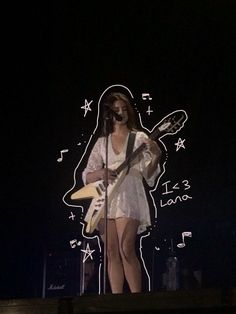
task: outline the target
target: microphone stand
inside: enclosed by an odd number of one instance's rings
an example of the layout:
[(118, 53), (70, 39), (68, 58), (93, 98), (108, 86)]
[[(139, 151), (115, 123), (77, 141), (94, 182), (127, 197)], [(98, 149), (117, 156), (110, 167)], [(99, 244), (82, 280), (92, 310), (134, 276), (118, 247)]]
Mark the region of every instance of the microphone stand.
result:
[(104, 261), (103, 270), (103, 293), (106, 294), (106, 279), (107, 261), (107, 223), (108, 203), (108, 195), (107, 191), (108, 183), (108, 136), (109, 136), (108, 132), (107, 121), (112, 117), (109, 117), (109, 115), (106, 111), (105, 116), (104, 122), (105, 138), (105, 189), (104, 216), (104, 246), (103, 263)]
[(103, 256), (104, 263), (103, 272), (104, 270), (103, 277), (103, 293), (106, 294), (106, 283), (107, 257), (107, 224), (108, 204), (108, 195), (107, 191), (108, 185), (108, 139), (109, 133), (108, 126), (107, 122), (111, 119), (116, 119), (117, 121), (121, 121), (122, 117), (109, 107), (110, 106), (105, 105), (106, 111), (105, 109), (104, 117), (104, 121), (105, 141), (105, 188), (104, 217), (104, 258)]

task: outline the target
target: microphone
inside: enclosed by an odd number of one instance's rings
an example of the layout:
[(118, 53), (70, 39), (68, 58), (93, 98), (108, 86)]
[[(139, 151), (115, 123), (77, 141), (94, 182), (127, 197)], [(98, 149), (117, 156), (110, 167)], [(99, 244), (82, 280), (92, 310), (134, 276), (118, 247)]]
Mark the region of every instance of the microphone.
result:
[(123, 119), (121, 115), (120, 115), (112, 109), (110, 108), (108, 104), (104, 104), (104, 106), (109, 113), (114, 117), (116, 117), (114, 118), (118, 121), (122, 121), (122, 119)]

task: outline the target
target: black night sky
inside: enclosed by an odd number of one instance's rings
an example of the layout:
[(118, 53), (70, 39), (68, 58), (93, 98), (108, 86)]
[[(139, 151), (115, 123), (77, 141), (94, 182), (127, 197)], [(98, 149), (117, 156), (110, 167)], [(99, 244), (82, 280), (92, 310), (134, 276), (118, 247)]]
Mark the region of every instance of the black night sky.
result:
[[(180, 161), (183, 175), (191, 179), (194, 201), (187, 205), (160, 210), (158, 240), (177, 237), (183, 229), (190, 227), (194, 234), (192, 255), (201, 256), (199, 263), (204, 271), (204, 287), (216, 287), (224, 285), (235, 286), (235, 248), (236, 240), (234, 195), (235, 191), (235, 72), (235, 1), (161, 1), (157, 0), (138, 5), (134, 2), (105, 4), (98, 2), (84, 4), (80, 1), (69, 2), (64, 5), (57, 3), (50, 7), (33, 7), (9, 9), (5, 35), (6, 69), (4, 95), (1, 118), (3, 142), (2, 147), (2, 175), (3, 198), (1, 205), (2, 244), (1, 251), (0, 298), (10, 298), (41, 297), (44, 253), (50, 250), (66, 251), (65, 243), (75, 230), (65, 222), (65, 210), (60, 198), (68, 186), (72, 186), (72, 172), (79, 159), (77, 152), (69, 155), (63, 167), (59, 168), (55, 161), (61, 148), (69, 147), (71, 151), (86, 128), (93, 129), (94, 114), (91, 120), (84, 118), (80, 106), (86, 97), (97, 99), (106, 88), (113, 84), (124, 84), (134, 93), (137, 102), (141, 102), (141, 91), (150, 90), (155, 101), (151, 103), (158, 111), (158, 116), (146, 121), (153, 124), (171, 111), (184, 108), (190, 116), (185, 132), (191, 143), (186, 158)], [(179, 174), (179, 166), (172, 160), (168, 169), (170, 175)]]

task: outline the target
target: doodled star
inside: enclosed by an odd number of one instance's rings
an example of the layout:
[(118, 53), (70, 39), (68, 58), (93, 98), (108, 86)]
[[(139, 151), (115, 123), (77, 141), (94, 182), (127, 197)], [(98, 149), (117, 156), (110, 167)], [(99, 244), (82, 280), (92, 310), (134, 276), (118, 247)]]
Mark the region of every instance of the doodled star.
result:
[(87, 100), (88, 99), (85, 99), (85, 103), (84, 106), (81, 107), (81, 109), (84, 109), (84, 118), (86, 116), (88, 111), (92, 111), (91, 107), (89, 106), (92, 104), (93, 100), (92, 99), (89, 103)]
[(185, 142), (185, 138), (183, 141), (181, 138), (179, 138), (177, 143), (175, 143), (176, 147), (176, 151), (177, 151), (181, 148), (185, 149), (184, 142)]
[(85, 253), (83, 257), (83, 263), (90, 257), (92, 261), (93, 259), (92, 253), (96, 250), (90, 250), (89, 242), (88, 244), (87, 242), (86, 248), (85, 250), (81, 249), (81, 251)]

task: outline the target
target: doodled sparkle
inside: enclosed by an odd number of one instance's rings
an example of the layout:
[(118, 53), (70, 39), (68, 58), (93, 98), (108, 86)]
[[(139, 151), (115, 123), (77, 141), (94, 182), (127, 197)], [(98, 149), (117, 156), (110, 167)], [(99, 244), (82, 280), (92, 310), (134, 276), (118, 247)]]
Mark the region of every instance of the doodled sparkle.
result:
[(76, 214), (75, 216), (71, 210), (71, 216), (70, 214), (69, 219), (73, 220), (74, 221)]
[(148, 110), (146, 112), (150, 117), (150, 114), (154, 111), (149, 107), (151, 106), (148, 106)]

